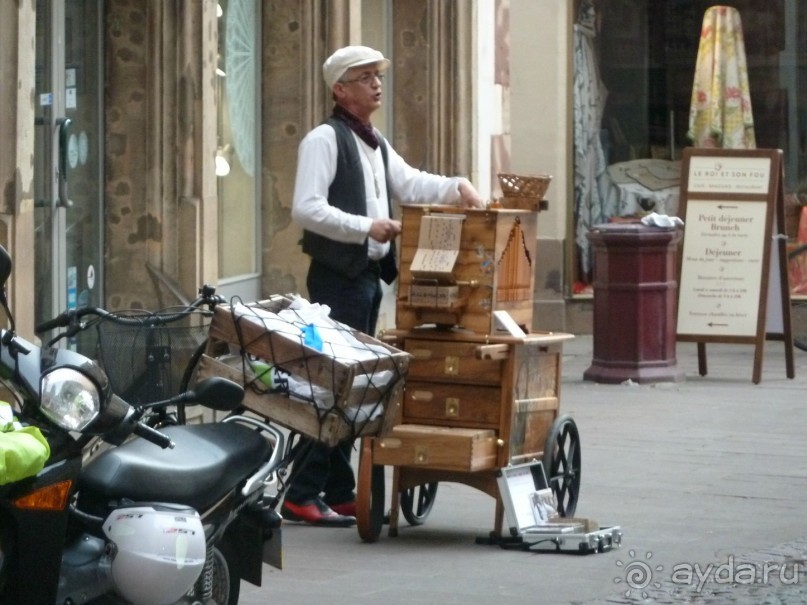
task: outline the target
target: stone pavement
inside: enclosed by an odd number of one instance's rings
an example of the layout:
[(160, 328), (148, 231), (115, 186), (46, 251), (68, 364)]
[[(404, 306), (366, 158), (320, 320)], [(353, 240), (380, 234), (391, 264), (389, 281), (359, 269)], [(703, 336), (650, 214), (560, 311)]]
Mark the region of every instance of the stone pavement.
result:
[(580, 336), (565, 345), (560, 412), (573, 414), (580, 432), (582, 455), (582, 487), (576, 515), (596, 519), (602, 525), (620, 525), (624, 533), (622, 549), (586, 556), (515, 551), (475, 543), (493, 527), (494, 500), (463, 484), (440, 483), (432, 512), (421, 527), (408, 526), (403, 518), (398, 537), (388, 538), (385, 528), (378, 543), (363, 544), (355, 529), (323, 529), (287, 523), (284, 527), (285, 570), (265, 569), (263, 588), (242, 584), (242, 604), (272, 603), (347, 605), (415, 603), (521, 604), (706, 603), (774, 604), (807, 602), (807, 448), (803, 440), (807, 430), (807, 352), (795, 351), (796, 379), (786, 379), (783, 343), (766, 343), (761, 383), (752, 384), (753, 346), (714, 344), (707, 346), (708, 376), (698, 376), (695, 344), (678, 343), (678, 365), (686, 377), (683, 382), (640, 385), (603, 385), (581, 380), (591, 360), (592, 336)]

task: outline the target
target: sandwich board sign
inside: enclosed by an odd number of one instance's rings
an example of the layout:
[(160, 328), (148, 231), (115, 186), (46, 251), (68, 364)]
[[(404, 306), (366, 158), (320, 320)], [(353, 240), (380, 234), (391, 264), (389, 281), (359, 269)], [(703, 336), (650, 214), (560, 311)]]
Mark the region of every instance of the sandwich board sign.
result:
[(680, 214), (684, 220), (685, 228), (680, 263), (679, 299), (677, 323), (677, 340), (698, 343), (699, 374), (706, 375), (706, 343), (713, 342), (754, 344), (755, 348), (753, 382), (760, 382), (765, 340), (784, 340), (787, 378), (794, 377), (789, 291), (787, 280), (786, 238), (784, 234), (783, 167), (781, 150), (746, 150), (689, 148), (683, 151)]

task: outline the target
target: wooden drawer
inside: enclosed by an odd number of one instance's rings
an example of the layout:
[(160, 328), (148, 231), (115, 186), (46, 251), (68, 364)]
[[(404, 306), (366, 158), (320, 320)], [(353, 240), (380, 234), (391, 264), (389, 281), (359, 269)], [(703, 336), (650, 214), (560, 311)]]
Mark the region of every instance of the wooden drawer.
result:
[(395, 427), (387, 436), (375, 439), (373, 445), (373, 463), (381, 465), (419, 467), (451, 471), (478, 471), (496, 468), (498, 444), (495, 432), (491, 430), (429, 426), (413, 424), (402, 424)]
[(497, 429), (500, 424), (500, 413), (501, 391), (500, 387), (462, 385), (408, 380), (405, 387), (403, 410), (403, 423), (426, 424), (438, 424), (448, 426), (487, 428)]
[(410, 362), (408, 376), (413, 379), (442, 380), (456, 383), (497, 385), (501, 383), (501, 375), (504, 362), (499, 360), (484, 360), (476, 358), (476, 353), (479, 343), (469, 342), (458, 342), (421, 339), (405, 339), (404, 350), (412, 355)]

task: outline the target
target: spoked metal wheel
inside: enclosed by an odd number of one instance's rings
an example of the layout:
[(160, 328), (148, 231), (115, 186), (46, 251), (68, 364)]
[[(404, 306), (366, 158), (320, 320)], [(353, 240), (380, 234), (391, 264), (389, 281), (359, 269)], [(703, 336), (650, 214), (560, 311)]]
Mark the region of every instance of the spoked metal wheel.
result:
[(357, 495), (356, 499), (357, 515), (357, 527), (361, 539), (366, 542), (373, 542), (377, 541), (383, 527), (385, 515), (385, 477), (384, 466), (373, 464), (372, 446), (373, 438), (364, 437), (361, 441), (361, 447), (357, 480)]
[(404, 490), (400, 493), (400, 504), (402, 513), (410, 525), (416, 526), (422, 525), (431, 511), (435, 499), (438, 486), (438, 482), (434, 482), (416, 486), (412, 488)]
[(189, 595), (197, 598), (196, 602), (202, 602), (197, 599), (204, 597), (209, 590), (212, 601), (205, 598), (204, 603), (212, 603), (216, 605), (236, 605), (240, 595), (240, 579), (237, 573), (237, 567), (233, 564), (237, 559), (231, 547), (225, 547), (223, 551), (214, 546), (207, 554), (212, 557), (212, 572), (210, 578), (205, 578), (204, 572)]
[(543, 457), (543, 464), (549, 484), (556, 496), (558, 505), (558, 513), (563, 517), (570, 517), (574, 515), (579, 496), (581, 476), (581, 454), (579, 433), (576, 424), (570, 415), (565, 415), (556, 419), (551, 426), (546, 439)]

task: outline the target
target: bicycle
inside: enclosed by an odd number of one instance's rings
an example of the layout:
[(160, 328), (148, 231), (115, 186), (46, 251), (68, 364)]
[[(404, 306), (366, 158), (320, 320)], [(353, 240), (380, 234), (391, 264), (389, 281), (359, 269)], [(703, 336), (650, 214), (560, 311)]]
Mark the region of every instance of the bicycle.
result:
[[(62, 339), (68, 339), (94, 328), (96, 356), (108, 377), (113, 391), (133, 405), (141, 405), (158, 400), (165, 400), (188, 389), (207, 340), (209, 321), (216, 306), (226, 302), (212, 286), (204, 285), (199, 290), (199, 296), (186, 306), (166, 308), (158, 311), (128, 310), (111, 312), (98, 307), (85, 307), (68, 310), (36, 327), (36, 332), (41, 334), (59, 328), (67, 328), (54, 336), (46, 345), (51, 346)], [(174, 407), (156, 412), (147, 420), (151, 426), (186, 423), (187, 417), (184, 403), (179, 403)]]
[(788, 254), (788, 270), (791, 306), (791, 328), (794, 346), (807, 352), (807, 244), (802, 244), (792, 250)]

